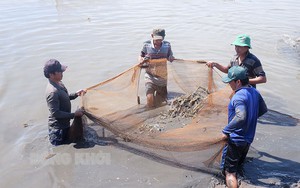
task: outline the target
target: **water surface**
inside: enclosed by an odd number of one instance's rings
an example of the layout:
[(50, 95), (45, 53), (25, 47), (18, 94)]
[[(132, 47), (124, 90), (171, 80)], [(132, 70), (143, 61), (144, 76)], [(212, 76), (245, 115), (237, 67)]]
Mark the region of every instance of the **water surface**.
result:
[[(22, 173), (30, 174), (34, 176), (41, 172), (39, 167), (37, 171), (27, 166), (29, 153), (47, 151), (47, 119), (48, 111), (45, 100), (44, 93), (47, 82), (43, 75), (42, 69), (44, 62), (51, 58), (55, 58), (69, 66), (63, 80), (69, 91), (74, 91), (91, 86), (127, 69), (136, 63), (143, 41), (148, 40), (153, 27), (161, 27), (166, 29), (166, 39), (171, 43), (175, 57), (185, 59), (200, 59), (217, 61), (226, 65), (234, 54), (234, 47), (230, 45), (237, 34), (246, 33), (252, 37), (252, 51), (261, 61), (267, 75), (268, 82), (257, 87), (263, 95), (270, 109), (289, 116), (300, 118), (300, 102), (299, 98), (300, 86), (300, 46), (299, 42), (300, 32), (300, 2), (295, 0), (277, 1), (266, 0), (262, 1), (223, 1), (219, 0), (205, 1), (168, 0), (157, 2), (150, 1), (124, 0), (111, 1), (107, 0), (66, 1), (62, 0), (14, 0), (0, 2), (0, 89), (0, 102), (1, 124), (0, 128), (1, 162), (1, 183), (10, 187), (18, 187), (8, 176), (32, 185), (29, 180), (24, 180)], [(43, 181), (47, 181), (49, 185), (56, 185), (53, 180), (49, 180), (46, 172), (36, 184), (41, 185)], [(72, 179), (65, 182), (77, 182), (76, 170), (72, 171), (67, 176)], [(41, 168), (51, 174), (53, 170), (51, 166), (45, 166)], [(73, 105), (73, 111), (80, 105), (78, 99)], [(289, 132), (300, 134), (298, 129), (293, 130), (291, 125)], [(288, 144), (292, 152), (300, 149)]]

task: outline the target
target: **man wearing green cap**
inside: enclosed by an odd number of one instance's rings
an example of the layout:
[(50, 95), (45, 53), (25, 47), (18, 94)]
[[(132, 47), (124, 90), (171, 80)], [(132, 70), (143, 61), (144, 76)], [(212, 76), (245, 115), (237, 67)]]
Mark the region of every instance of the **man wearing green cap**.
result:
[(240, 66), (232, 66), (228, 71), (228, 76), (223, 77), (222, 81), (229, 84), (233, 91), (235, 92), (229, 103), (228, 108), (228, 123), (222, 131), (223, 139), (227, 141), (222, 153), (221, 167), (226, 177), (226, 185), (229, 187), (238, 187), (237, 175), (237, 171), (241, 168), (244, 161), (248, 152), (250, 145), (253, 141), (255, 135), (257, 120), (260, 116), (267, 112), (267, 108), (265, 103), (262, 97), (258, 91), (253, 87), (249, 86), (249, 80), (246, 69)]
[(262, 67), (262, 65), (259, 59), (248, 50), (251, 49), (251, 41), (249, 36), (245, 34), (240, 34), (242, 35), (238, 35), (232, 45), (236, 45), (235, 46), (236, 55), (231, 59), (230, 63), (226, 66), (224, 66), (216, 62), (209, 61), (206, 65), (212, 68), (215, 67), (221, 71), (225, 73), (227, 73), (230, 67), (237, 66), (241, 66), (247, 69), (247, 71), (249, 79), (249, 84), (256, 88), (256, 84), (265, 83), (266, 83), (267, 79), (266, 80), (266, 75)]

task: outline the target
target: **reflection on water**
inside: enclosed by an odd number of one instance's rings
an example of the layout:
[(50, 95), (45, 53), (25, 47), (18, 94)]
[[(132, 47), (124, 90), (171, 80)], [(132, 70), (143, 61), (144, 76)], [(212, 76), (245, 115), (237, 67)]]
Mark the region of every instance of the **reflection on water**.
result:
[(277, 48), (279, 53), (285, 56), (291, 56), (296, 59), (299, 59), (298, 63), (299, 62), (300, 64), (300, 37), (297, 38), (289, 35), (284, 35), (281, 37), (283, 38), (278, 41), (278, 45)]

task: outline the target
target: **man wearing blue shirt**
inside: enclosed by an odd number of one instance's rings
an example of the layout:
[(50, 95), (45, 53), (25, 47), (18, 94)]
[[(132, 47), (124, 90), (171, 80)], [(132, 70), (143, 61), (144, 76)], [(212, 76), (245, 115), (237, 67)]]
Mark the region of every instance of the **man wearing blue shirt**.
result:
[(255, 134), (257, 121), (258, 117), (262, 115), (267, 112), (267, 108), (265, 103), (262, 97), (258, 91), (253, 87), (249, 85), (249, 79), (247, 75), (247, 70), (240, 66), (232, 66), (228, 71), (228, 75), (221, 80), (225, 83), (229, 83), (230, 86), (235, 93), (229, 103), (228, 108), (228, 123), (222, 132), (223, 134), (223, 139), (227, 140), (227, 143), (223, 151), (221, 166), (226, 177), (226, 185), (229, 187), (238, 187), (237, 175), (237, 171), (241, 166), (245, 159), (249, 149), (250, 145), (253, 141)]

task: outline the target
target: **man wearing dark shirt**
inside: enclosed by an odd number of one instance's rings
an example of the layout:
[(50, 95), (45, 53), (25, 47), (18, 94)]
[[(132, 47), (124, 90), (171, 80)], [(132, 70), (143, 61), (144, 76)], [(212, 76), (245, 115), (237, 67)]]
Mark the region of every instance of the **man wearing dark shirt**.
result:
[(249, 84), (256, 88), (256, 84), (265, 83), (267, 82), (266, 75), (264, 71), (261, 63), (259, 59), (248, 50), (252, 48), (251, 45), (251, 41), (249, 36), (245, 34), (240, 34), (242, 35), (238, 35), (232, 45), (236, 45), (235, 46), (236, 55), (230, 60), (230, 63), (226, 66), (224, 66), (218, 63), (210, 61), (206, 64), (210, 67), (215, 67), (221, 71), (225, 73), (227, 73), (230, 68), (234, 66), (240, 66), (244, 67), (247, 71), (247, 72), (249, 79)]
[(71, 104), (70, 100), (76, 99), (80, 95), (85, 93), (85, 90), (80, 90), (75, 93), (69, 94), (66, 88), (61, 81), (63, 77), (63, 73), (67, 67), (60, 64), (60, 62), (54, 59), (51, 59), (45, 63), (44, 68), (44, 76), (49, 80), (46, 90), (46, 99), (50, 114), (49, 115), (48, 123), (49, 133), (49, 140), (52, 145), (59, 145), (64, 144), (68, 142), (68, 134), (70, 127), (70, 120), (76, 117), (80, 117), (84, 114), (79, 108), (75, 113), (71, 113)]

